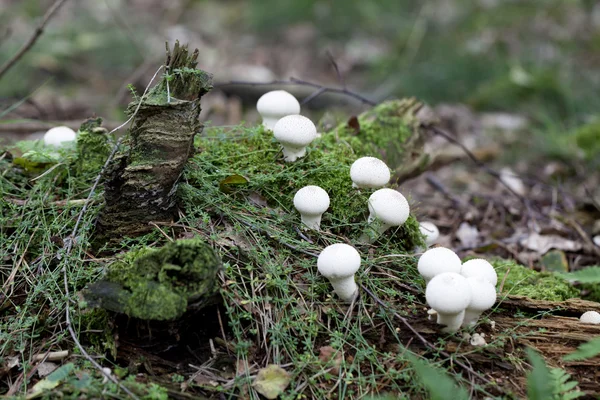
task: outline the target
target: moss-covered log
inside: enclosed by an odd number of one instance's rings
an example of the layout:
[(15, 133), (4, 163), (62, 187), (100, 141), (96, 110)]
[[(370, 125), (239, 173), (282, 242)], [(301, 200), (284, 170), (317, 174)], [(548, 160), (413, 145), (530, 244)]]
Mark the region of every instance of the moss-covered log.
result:
[(129, 252), (121, 259), (110, 265), (104, 278), (88, 287), (84, 293), (87, 301), (93, 306), (99, 306), (108, 310), (127, 314), (132, 317), (148, 320), (170, 320), (180, 317), (190, 306), (198, 310), (211, 302), (218, 289), (217, 274), (221, 266), (221, 260), (210, 247), (198, 239), (185, 239), (170, 243), (159, 249), (146, 248)]
[(336, 133), (343, 136), (352, 135), (363, 143), (364, 152), (370, 155), (381, 157), (393, 171), (393, 181), (398, 183), (424, 172), (430, 164), (430, 156), (424, 152), (424, 144), (429, 134), (429, 126), (436, 121), (429, 108), (414, 98), (406, 98), (397, 100), (386, 101), (364, 112), (357, 117), (357, 123), (345, 123), (340, 125), (335, 129)]
[(185, 46), (180, 46), (177, 41), (172, 52), (167, 48), (166, 72), (159, 83), (151, 89), (146, 97), (134, 100), (129, 106), (127, 111), (128, 115), (133, 115), (132, 125), (121, 152), (116, 155), (108, 169), (105, 185), (105, 205), (96, 223), (96, 244), (102, 244), (120, 239), (125, 236), (135, 236), (149, 231), (149, 221), (171, 221), (174, 217), (176, 205), (176, 187), (184, 166), (193, 152), (193, 139), (203, 128), (198, 119), (200, 111), (200, 98), (211, 89), (211, 75), (196, 68), (198, 55), (197, 49), (191, 56)]

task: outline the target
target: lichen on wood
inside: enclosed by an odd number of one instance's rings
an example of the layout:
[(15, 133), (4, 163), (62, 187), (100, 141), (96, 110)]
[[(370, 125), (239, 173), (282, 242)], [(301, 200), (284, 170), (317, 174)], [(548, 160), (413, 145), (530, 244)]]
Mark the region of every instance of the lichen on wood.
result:
[(171, 221), (175, 215), (177, 201), (176, 188), (184, 166), (193, 153), (193, 139), (204, 128), (198, 119), (200, 111), (200, 98), (212, 88), (210, 74), (196, 68), (198, 55), (198, 49), (189, 55), (187, 46), (180, 46), (177, 41), (172, 51), (167, 47), (166, 72), (159, 83), (151, 89), (145, 97), (136, 99), (128, 105), (127, 114), (133, 116), (132, 125), (120, 151), (114, 158), (107, 170), (105, 185), (105, 204), (96, 223), (96, 245), (115, 242), (126, 236), (137, 236), (151, 229), (148, 223), (152, 221)]

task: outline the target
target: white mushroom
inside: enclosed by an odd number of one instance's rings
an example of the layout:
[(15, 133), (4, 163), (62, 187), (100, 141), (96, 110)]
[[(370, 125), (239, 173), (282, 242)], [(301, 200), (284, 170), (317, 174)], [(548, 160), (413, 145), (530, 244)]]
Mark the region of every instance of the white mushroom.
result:
[(460, 273), (467, 278), (475, 276), (480, 276), (484, 278), (490, 282), (495, 287), (497, 283), (497, 274), (493, 266), (487, 261), (483, 259), (471, 259), (462, 264), (461, 268)]
[(273, 130), (275, 125), (279, 119), (289, 115), (296, 115), (300, 113), (300, 104), (294, 96), (285, 90), (275, 90), (263, 94), (259, 99), (257, 103), (257, 110), (262, 117), (263, 121), (262, 124), (266, 129)]
[(420, 232), (425, 238), (425, 242), (428, 247), (436, 243), (436, 242), (439, 237), (439, 231), (436, 225), (429, 221), (425, 221), (420, 223), (419, 228)]
[(76, 133), (71, 128), (64, 126), (58, 126), (50, 129), (45, 133), (43, 138), (45, 145), (60, 146), (66, 142), (71, 142), (76, 140)]
[(420, 274), (425, 280), (427, 283), (437, 275), (446, 272), (460, 273), (461, 269), (461, 260), (455, 252), (445, 247), (435, 247), (424, 252), (419, 259), (418, 264), (418, 270)]
[(336, 243), (325, 248), (320, 254), (317, 261), (318, 271), (326, 278), (330, 281), (336, 294), (345, 302), (352, 302), (358, 294), (358, 288), (355, 282), (354, 275), (359, 269), (361, 262), (361, 258), (357, 250), (352, 246), (342, 243)]
[(426, 290), (426, 298), (428, 305), (434, 309), (437, 313), (437, 323), (446, 326), (442, 331), (445, 332), (455, 332), (460, 329), (465, 314), (465, 310), (469, 304), (471, 299), (470, 288), (466, 278), (457, 273), (447, 272), (435, 276), (428, 284)]
[(471, 292), (471, 300), (465, 311), (462, 327), (469, 327), (475, 325), (481, 314), (492, 307), (496, 300), (496, 293), (495, 286), (491, 284), (488, 280), (483, 277), (472, 276), (467, 279)]
[(580, 318), (580, 322), (588, 324), (600, 324), (600, 313), (599, 313), (595, 311), (588, 311), (584, 313), (583, 313)]
[(389, 182), (391, 176), (389, 167), (380, 159), (373, 157), (361, 157), (353, 163), (350, 169), (350, 175), (353, 182), (353, 188), (378, 188), (384, 186)]
[(306, 147), (316, 138), (317, 134), (316, 127), (310, 119), (300, 115), (289, 115), (280, 119), (273, 128), (274, 136), (278, 142), (282, 145), (285, 161), (292, 162), (306, 154)]
[(382, 234), (388, 229), (393, 226), (400, 226), (405, 223), (409, 216), (410, 208), (406, 198), (399, 192), (393, 189), (385, 188), (376, 191), (368, 198), (368, 207), (370, 214), (368, 218), (368, 222), (378, 235)]
[(484, 333), (478, 334), (479, 333), (474, 333), (470, 339), (470, 343), (471, 345), (476, 347), (488, 345), (485, 339), (485, 335)]
[(300, 212), (302, 223), (311, 229), (319, 231), (322, 215), (328, 208), (330, 204), (330, 199), (326, 191), (318, 186), (310, 185), (302, 188), (296, 192), (293, 200), (295, 208)]

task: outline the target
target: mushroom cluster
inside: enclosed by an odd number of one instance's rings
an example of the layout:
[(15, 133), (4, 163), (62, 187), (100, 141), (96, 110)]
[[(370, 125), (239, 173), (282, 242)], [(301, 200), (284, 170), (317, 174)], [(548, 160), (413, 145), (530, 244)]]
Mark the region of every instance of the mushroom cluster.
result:
[[(361, 242), (371, 243), (390, 228), (403, 225), (410, 216), (410, 208), (407, 200), (399, 191), (385, 187), (391, 179), (391, 171), (384, 161), (376, 157), (366, 156), (356, 159), (350, 167), (350, 177), (353, 188), (366, 189), (377, 189), (370, 196), (366, 205), (370, 214), (367, 220), (369, 234), (360, 238)], [(281, 144), (285, 162), (294, 162), (306, 155), (308, 145), (318, 136), (315, 125), (310, 119), (300, 115), (300, 105), (293, 95), (283, 90), (276, 90), (265, 93), (257, 102), (257, 110), (262, 118), (264, 128), (272, 131), (275, 139)], [(343, 301), (350, 302), (356, 297), (358, 290), (353, 275), (358, 271), (361, 261), (358, 251), (350, 245), (339, 243), (325, 248), (318, 257), (317, 264), (319, 272), (331, 282), (335, 292)], [(320, 231), (322, 216), (330, 206), (329, 194), (321, 186), (309, 185), (299, 189), (295, 194), (293, 200), (294, 207), (300, 214), (302, 224), (307, 228), (316, 231)]]
[(491, 308), (496, 300), (496, 291), (497, 275), (492, 265), (484, 259), (474, 259), (462, 263), (459, 257), (452, 250), (442, 247), (437, 247), (426, 251), (420, 258), (418, 262), (418, 270), (426, 282), (426, 298), (428, 305), (434, 310), (427, 313), (431, 314), (437, 314), (437, 323), (445, 326), (441, 331), (448, 332), (454, 332), (462, 328), (474, 327), (483, 312)]

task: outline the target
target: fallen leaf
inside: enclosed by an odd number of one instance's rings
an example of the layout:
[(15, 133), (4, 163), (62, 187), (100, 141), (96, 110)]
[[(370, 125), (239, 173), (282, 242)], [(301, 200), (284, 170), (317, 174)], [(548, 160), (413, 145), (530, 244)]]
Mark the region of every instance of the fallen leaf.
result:
[(354, 135), (357, 135), (360, 131), (360, 124), (357, 117), (355, 116), (351, 116), (353, 117), (350, 117), (347, 123), (348, 127), (351, 129), (351, 133)]
[(267, 367), (260, 369), (253, 384), (254, 389), (259, 393), (268, 399), (275, 399), (286, 389), (290, 382), (290, 374), (278, 365), (270, 364)]
[(228, 176), (219, 183), (219, 189), (223, 192), (228, 194), (233, 192), (234, 187), (247, 184), (250, 181), (246, 178), (238, 174)]
[(329, 364), (333, 359), (332, 366), (328, 371), (334, 375), (339, 375), (339, 368), (341, 364), (342, 360), (342, 353), (329, 346), (324, 346), (319, 348), (319, 360), (325, 364)]
[(57, 364), (56, 364), (52, 362), (43, 362), (38, 365), (37, 372), (40, 378), (42, 378), (48, 375), (58, 368)]
[(528, 249), (533, 250), (541, 254), (546, 254), (549, 250), (554, 249), (573, 252), (578, 251), (582, 248), (582, 244), (556, 235), (541, 235), (537, 233), (533, 233), (528, 237), (521, 240), (520, 244)]
[(547, 253), (541, 258), (540, 262), (544, 270), (548, 271), (557, 272), (569, 272), (569, 268), (568, 263), (566, 256), (564, 252), (559, 250), (552, 250)]
[(35, 398), (42, 396), (44, 392), (51, 390), (55, 388), (71, 373), (74, 368), (74, 363), (68, 363), (57, 369), (51, 373), (45, 378), (36, 383), (31, 389), (29, 393), (26, 398), (27, 400)]
[(514, 192), (520, 195), (525, 195), (526, 191), (526, 187), (522, 181), (510, 168), (506, 167), (500, 171), (500, 178), (508, 188), (509, 188)]
[(462, 222), (456, 232), (456, 236), (464, 247), (474, 247), (477, 245), (479, 233), (478, 229), (466, 222)]

